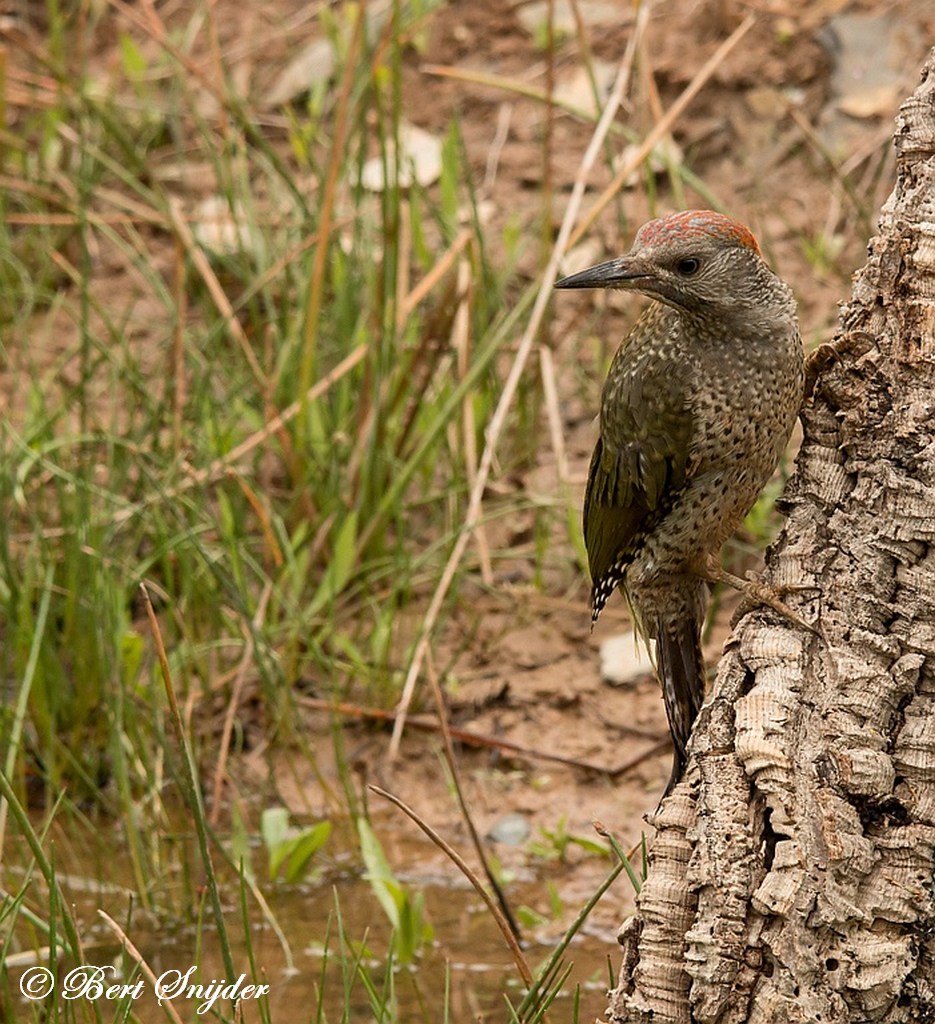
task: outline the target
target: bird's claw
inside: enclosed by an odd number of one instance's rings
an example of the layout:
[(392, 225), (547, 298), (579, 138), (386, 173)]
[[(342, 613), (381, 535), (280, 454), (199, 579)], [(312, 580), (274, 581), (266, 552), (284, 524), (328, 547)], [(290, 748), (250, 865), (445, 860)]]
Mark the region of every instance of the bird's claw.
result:
[(753, 570), (748, 570), (745, 574), (745, 580), (752, 583), (758, 587), (762, 587), (779, 597), (792, 594), (803, 594), (811, 592), (817, 595), (822, 591), (820, 587), (814, 584), (794, 583), (777, 583), (765, 584)]
[(819, 636), (821, 631), (814, 625), (808, 622), (782, 601), (780, 594), (818, 589), (814, 587), (791, 584), (776, 586), (769, 585), (754, 577), (749, 572), (744, 579), (718, 567), (710, 573), (713, 581), (727, 584), (741, 593), (752, 606), (767, 606), (794, 624)]

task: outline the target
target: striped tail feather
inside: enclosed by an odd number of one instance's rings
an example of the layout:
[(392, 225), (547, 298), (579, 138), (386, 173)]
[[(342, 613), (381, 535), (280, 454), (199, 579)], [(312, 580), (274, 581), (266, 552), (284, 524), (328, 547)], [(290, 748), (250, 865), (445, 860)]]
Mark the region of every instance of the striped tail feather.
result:
[(672, 772), (664, 795), (669, 793), (681, 777), (685, 766), (687, 745), (693, 725), (704, 699), (705, 673), (701, 641), (705, 602), (705, 583), (690, 583), (683, 593), (685, 600), (678, 612), (658, 616), (654, 624), (657, 670), (660, 678), (674, 750)]

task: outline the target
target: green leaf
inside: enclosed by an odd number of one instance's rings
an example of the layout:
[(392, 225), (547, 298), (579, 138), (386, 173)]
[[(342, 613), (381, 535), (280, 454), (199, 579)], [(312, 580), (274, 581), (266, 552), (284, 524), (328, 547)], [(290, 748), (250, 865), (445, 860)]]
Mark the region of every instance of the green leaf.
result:
[(460, 168), (460, 153), (459, 130), (457, 122), (453, 121), (443, 144), (442, 153), (442, 168), (439, 185), (442, 212), (446, 222), (453, 231), (457, 227), (459, 183), (462, 179)]
[(251, 854), (250, 837), (244, 820), (238, 804), (234, 802), (231, 809), (231, 819), (230, 854), (232, 862), (239, 866), (245, 878), (253, 880), (253, 871), (251, 861)]
[(288, 812), (282, 808), (271, 808), (264, 810), (261, 819), (261, 836), (269, 854), (269, 877), (274, 880), (284, 863), (286, 867), (285, 876), (287, 882), (293, 883), (301, 878), (313, 856), (324, 846), (331, 834), (332, 826), (329, 821), (323, 821), (300, 831), (290, 826)]
[(400, 911), (400, 923), (396, 933), (399, 958), (402, 963), (411, 963), (426, 942), (430, 942), (433, 936), (433, 928), (424, 920), (424, 898), (422, 893), (416, 893), (412, 899), (404, 898)]
[(549, 923), (548, 918), (534, 909), (526, 905), (521, 905), (515, 909), (520, 924), (527, 929), (538, 928)]
[(145, 57), (133, 39), (128, 34), (122, 34), (119, 41), (122, 63), (127, 76), (131, 81), (138, 82), (144, 78), (147, 72), (147, 65)]
[(288, 848), (285, 878), (287, 882), (292, 883), (297, 881), (301, 878), (313, 856), (324, 846), (331, 834), (332, 826), (329, 821), (322, 821), (304, 831), (286, 844)]
[(261, 838), (268, 851), (272, 852), (280, 847), (289, 836), (289, 815), (287, 809), (280, 807), (266, 808), (261, 814)]
[(590, 839), (589, 837), (577, 835), (570, 835), (569, 842), (577, 846), (584, 851), (591, 854), (602, 857), (610, 857), (610, 852), (606, 845), (598, 841)]
[(312, 615), (318, 612), (337, 597), (349, 581), (357, 563), (357, 511), (352, 509), (345, 517), (338, 528), (331, 560), (316, 594), (309, 607), (307, 614)]
[(404, 898), (400, 885), (395, 878), (378, 839), (367, 821), (362, 818), (357, 821), (362, 856), (367, 870), (365, 877), (370, 883), (376, 897), (394, 928), (399, 930), (401, 921), (400, 906)]
[(145, 650), (145, 644), (142, 636), (134, 630), (127, 630), (121, 635), (120, 650), (120, 669), (121, 679), (125, 688), (130, 689), (138, 680)]

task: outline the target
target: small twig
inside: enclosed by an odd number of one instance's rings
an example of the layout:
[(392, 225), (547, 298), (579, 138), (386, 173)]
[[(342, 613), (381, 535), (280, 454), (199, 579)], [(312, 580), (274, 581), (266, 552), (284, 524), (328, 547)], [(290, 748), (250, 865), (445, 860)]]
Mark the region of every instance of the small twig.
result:
[[(626, 859), (621, 858), (578, 913), (559, 943), (552, 951), (547, 961), (539, 971), (539, 977), (535, 985), (531, 986), (515, 1015), (520, 1020), (533, 1019), (529, 1012), (539, 1006), (542, 1000), (541, 993), (550, 987), (554, 990), (554, 981), (558, 976), (565, 951), (596, 905), (623, 870), (628, 869), (632, 874), (632, 868)], [(568, 976), (566, 971), (560, 983)]]
[(436, 262), (432, 268), (405, 297), (398, 310), (397, 323), (400, 327), (420, 302), (428, 295), (438, 282), (450, 269), (461, 252), (473, 238), (472, 231), (466, 228), (460, 231), (450, 246)]
[(234, 963), (229, 939), (225, 928), (219, 888), (213, 861), (210, 854), (209, 840), (202, 798), (197, 778), (194, 756), (186, 734), (178, 703), (168, 658), (159, 623), (145, 583), (140, 583), (140, 590), (153, 637), (170, 710), (170, 715), (182, 755), (183, 769), (182, 773), (184, 796), (190, 810), (198, 842), (201, 864), (204, 871), (207, 891), (220, 943), (225, 968), (231, 977), (235, 977)]
[(411, 201), (407, 199), (402, 199), (399, 206), (398, 245), (398, 252), (396, 257), (397, 269), (394, 305), (396, 312), (396, 328), (398, 332), (402, 331), (405, 325), (405, 319), (400, 319), (399, 312), (402, 307), (406, 297), (411, 292), (410, 283), (412, 256), (412, 218)]
[(805, 139), (827, 166), (833, 180), (837, 180), (852, 203), (863, 226), (870, 234), (870, 215), (864, 198), (857, 191), (848, 174), (844, 172), (834, 156), (814, 127), (797, 106), (788, 100), (785, 105), (788, 114)]
[(500, 930), (526, 985), (531, 988), (534, 982), (533, 975), (508, 922), (497, 905), (474, 872), (464, 860), (437, 832), (403, 801), (391, 793), (374, 784), (370, 784), (368, 788), (376, 794), (388, 800), (401, 810), (427, 835), (432, 842), (448, 856), (463, 873), (489, 909)]
[(671, 739), (667, 737), (657, 741), (654, 745), (616, 768), (608, 770), (608, 775), (615, 780), (628, 773), (646, 761), (671, 747)]
[(262, 624), (273, 586), (272, 581), (267, 581), (260, 598), (251, 626), (245, 629), (245, 644), (243, 653), (235, 675), (230, 698), (225, 714), (212, 790), (211, 812), (209, 818), (209, 823), (213, 828), (218, 824), (222, 803), (222, 792), (235, 717), (240, 704), (241, 697), (248, 669), (253, 659), (255, 648), (255, 632)]
[(264, 540), (266, 548), (276, 568), (281, 568), (285, 560), (282, 551), (282, 546), (277, 538), (271, 518), (268, 496), (260, 497), (242, 475), (231, 470), (228, 475), (238, 485), (257, 518)]
[[(458, 261), (456, 291), (458, 304), (454, 315), (451, 332), (451, 347), (456, 354), (458, 374), (462, 378), (467, 375), (470, 363), (470, 304), (471, 300), (470, 285), (471, 276), (470, 265), (464, 256)], [(468, 486), (473, 488), (477, 475), (478, 457), (476, 439), (476, 426), (474, 414), (474, 394), (468, 390), (463, 397), (461, 424), (464, 455)], [(474, 537), (477, 548), (481, 578), (485, 586), (492, 587), (494, 582), (490, 548), (483, 522), (479, 519), (474, 531)]]
[(513, 108), (511, 103), (504, 102), (498, 107), (497, 124), (495, 134), (488, 148), (484, 179), (482, 190), (486, 195), (492, 193), (496, 180), (497, 171), (502, 150), (508, 138)]
[(540, 345), (539, 352), (540, 375), (542, 383), (551, 444), (556, 461), (556, 474), (561, 495), (567, 502), (569, 481), (567, 456), (565, 445), (552, 350), (546, 345)]
[(440, 729), (443, 739), (443, 748), (460, 810), (488, 883), (496, 895), (498, 903), (517, 941), (521, 941), (522, 937), (518, 924), (509, 906), (502, 888), (491, 870), (483, 844), (478, 833), (463, 793), (458, 765), (456, 760), (448, 718), (448, 710), (432, 659), (430, 655), (426, 658), (426, 668), (436, 706)]
[(177, 234), (176, 239), (174, 267), (175, 271), (173, 285), (175, 320), (173, 331), (171, 369), (172, 391), (172, 429), (173, 451), (177, 460), (181, 457), (182, 447), (184, 407), (187, 395), (187, 379), (185, 363), (185, 326), (188, 304), (188, 294), (186, 288), (185, 247)]
[(205, 253), (195, 240), (191, 230), (182, 213), (181, 201), (176, 197), (170, 195), (167, 208), (172, 227), (180, 244), (185, 251), (202, 280), (224, 322), (227, 329), (238, 345), (256, 381), (263, 391), (267, 385), (266, 378), (244, 329), (239, 320)]
[(156, 647), (157, 657), (159, 662), (165, 690), (169, 704), (171, 720), (184, 751), (186, 748), (186, 739), (179, 709), (167, 654), (158, 620), (149, 595), (148, 587), (145, 582), (140, 584), (140, 591), (144, 600), (144, 604)]
[[(502, 738), (449, 726), (450, 735), (459, 742), (469, 746), (500, 751), (513, 756), (556, 763), (595, 774), (618, 778), (662, 750), (666, 749), (671, 741), (656, 734), (650, 734), (633, 727), (617, 725), (619, 731), (653, 743), (650, 748), (619, 766), (610, 767), (533, 748), (526, 747)], [(387, 722), (394, 722), (398, 714), (386, 710), (301, 696), (296, 699), (303, 706), (315, 711)], [(409, 717), (406, 722), (411, 728), (425, 732), (438, 732), (440, 727), (436, 720), (419, 717)]]
[[(157, 977), (141, 953), (119, 925), (104, 910), (98, 909), (97, 913), (109, 929), (115, 934), (125, 951), (138, 966), (153, 988), (155, 993), (157, 986)], [(171, 999), (166, 999), (161, 1002), (163, 1008), (171, 1020), (177, 1024), (183, 1023)]]
[[(318, 352), (319, 331), (321, 327), (321, 311), (325, 293), (325, 283), (332, 232), (336, 217), (338, 194), (347, 155), (345, 149), (354, 102), (354, 77), (364, 41), (365, 14), (361, 13), (354, 23), (337, 90), (334, 111), (331, 118), (333, 132), (325, 169), (325, 180), (318, 202), (318, 226), (320, 241), (313, 254), (304, 313), (305, 319), (298, 373), (300, 394), (305, 395), (312, 384)], [(301, 404), (300, 426), (307, 423), (310, 402), (304, 397)]]
[[(471, 84), (500, 89), (506, 92), (545, 103), (548, 99), (548, 90), (514, 79), (495, 74), (459, 67), (430, 64), (424, 64), (419, 69), (425, 74), (457, 80)], [(594, 112), (567, 102), (559, 98), (555, 98), (555, 105), (586, 122), (594, 120)]]

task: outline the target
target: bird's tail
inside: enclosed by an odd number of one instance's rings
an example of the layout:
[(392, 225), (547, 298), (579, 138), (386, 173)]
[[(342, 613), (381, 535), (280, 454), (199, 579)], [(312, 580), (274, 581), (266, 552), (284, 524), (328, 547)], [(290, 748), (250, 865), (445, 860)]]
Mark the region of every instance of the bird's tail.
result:
[(679, 780), (684, 769), (686, 749), (693, 724), (704, 699), (705, 673), (701, 641), (706, 595), (705, 584), (700, 581), (681, 588), (682, 606), (678, 611), (658, 616), (655, 623), (656, 655), (657, 669), (662, 685), (665, 703), (674, 749), (672, 773), (666, 789), (666, 796)]

